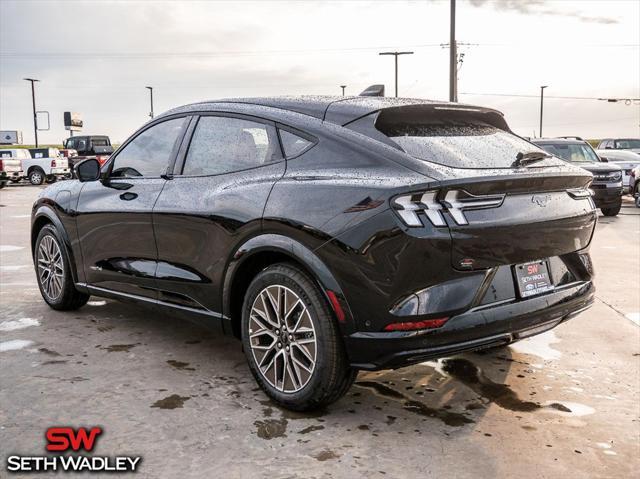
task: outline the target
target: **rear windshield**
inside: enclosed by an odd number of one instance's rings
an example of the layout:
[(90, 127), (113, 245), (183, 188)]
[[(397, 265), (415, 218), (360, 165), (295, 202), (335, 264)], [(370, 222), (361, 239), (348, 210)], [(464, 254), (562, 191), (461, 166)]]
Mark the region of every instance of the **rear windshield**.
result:
[(107, 139), (92, 139), (91, 142), (92, 146), (109, 146)]
[(556, 144), (542, 144), (540, 146), (550, 153), (567, 161), (574, 162), (580, 162), (584, 163), (593, 162), (598, 162), (600, 161), (596, 154), (589, 146), (582, 144), (576, 144), (558, 143)]
[[(400, 123), (386, 124), (383, 128), (377, 127), (395, 142), (408, 154), (419, 159), (455, 168), (473, 168), (486, 169), (511, 167), (520, 152), (525, 153), (542, 150), (534, 145), (508, 132), (491, 125), (471, 123), (467, 124), (463, 123), (433, 123), (427, 124), (404, 124)], [(535, 164), (535, 167), (548, 166), (561, 163), (557, 160), (550, 158)]]

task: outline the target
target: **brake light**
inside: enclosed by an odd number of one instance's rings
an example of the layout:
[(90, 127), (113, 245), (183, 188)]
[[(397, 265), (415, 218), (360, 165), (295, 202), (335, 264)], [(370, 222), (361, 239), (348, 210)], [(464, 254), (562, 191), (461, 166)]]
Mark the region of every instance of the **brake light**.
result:
[(384, 329), (386, 331), (407, 331), (425, 329), (432, 329), (437, 328), (443, 326), (447, 322), (449, 318), (445, 317), (446, 318), (439, 318), (419, 321), (413, 322), (401, 322), (388, 324)]
[(51, 167), (53, 167), (51, 168), (56, 167), (56, 161), (54, 158), (51, 162)]
[(4, 167), (3, 160), (0, 160), (0, 171), (4, 171)]
[(506, 194), (486, 195), (473, 195), (464, 190), (448, 190), (443, 199), (439, 199), (439, 190), (401, 196), (394, 199), (392, 205), (402, 220), (407, 226), (414, 227), (424, 226), (418, 213), (422, 212), (435, 227), (447, 226), (442, 212), (447, 210), (457, 225), (467, 225), (468, 222), (464, 214), (464, 210), (469, 210), (501, 207)]

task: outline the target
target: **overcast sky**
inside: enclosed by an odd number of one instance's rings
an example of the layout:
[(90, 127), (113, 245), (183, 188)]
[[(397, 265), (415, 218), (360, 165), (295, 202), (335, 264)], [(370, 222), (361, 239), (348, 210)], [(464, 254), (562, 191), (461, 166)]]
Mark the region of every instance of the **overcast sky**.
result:
[[(41, 79), (36, 85), (37, 107), (51, 113), (51, 131), (40, 133), (41, 142), (58, 143), (68, 135), (63, 126), (63, 110), (81, 112), (85, 123), (84, 134), (107, 134), (119, 143), (148, 119), (149, 101), (146, 85), (153, 85), (156, 113), (190, 102), (228, 97), (300, 94), (340, 94), (339, 84), (347, 84), (347, 94), (357, 94), (372, 83), (385, 83), (389, 94), (393, 94), (393, 57), (379, 57), (379, 50), (413, 50), (415, 55), (400, 57), (400, 96), (448, 100), (448, 50), (439, 46), (449, 39), (449, 1), (306, 2), (106, 1), (58, 1), (0, 0), (0, 129), (23, 130), (26, 144), (33, 142), (30, 88), (24, 77)], [(592, 138), (611, 136), (640, 136), (640, 106), (585, 99), (561, 99), (552, 96), (640, 98), (640, 1), (479, 0), (458, 0), (457, 36), (464, 59), (459, 75), (460, 101), (493, 107), (503, 111), (514, 132), (529, 136), (539, 128), (539, 85), (546, 85), (544, 136), (577, 135)]]

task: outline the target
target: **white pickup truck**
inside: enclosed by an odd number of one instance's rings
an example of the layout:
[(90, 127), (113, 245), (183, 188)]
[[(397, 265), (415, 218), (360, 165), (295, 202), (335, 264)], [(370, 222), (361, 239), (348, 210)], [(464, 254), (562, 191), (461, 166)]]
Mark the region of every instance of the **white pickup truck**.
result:
[(16, 181), (23, 176), (22, 166), (20, 160), (0, 157), (0, 188), (4, 188), (9, 181)]
[(0, 152), (0, 159), (10, 158), (20, 160), (23, 172), (23, 175), (19, 178), (12, 178), (11, 181), (16, 182), (23, 178), (28, 179), (34, 185), (40, 185), (46, 181), (50, 184), (58, 179), (71, 178), (71, 171), (66, 158), (58, 156), (33, 158), (29, 150), (23, 149), (2, 149)]

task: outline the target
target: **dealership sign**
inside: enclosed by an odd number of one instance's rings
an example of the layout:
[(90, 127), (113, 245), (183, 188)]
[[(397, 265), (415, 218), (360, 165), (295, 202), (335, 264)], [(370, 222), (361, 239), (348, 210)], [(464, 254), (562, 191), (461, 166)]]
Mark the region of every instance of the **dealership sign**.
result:
[[(135, 472), (141, 461), (141, 457), (125, 456), (110, 457), (106, 456), (95, 456), (83, 454), (71, 454), (67, 455), (29, 456), (11, 455), (7, 458), (7, 471), (19, 473), (30, 472), (112, 472), (116, 473)], [(99, 436), (103, 433), (103, 429), (99, 427), (74, 429), (70, 427), (51, 427), (46, 432), (45, 436), (47, 441), (46, 450), (50, 452), (65, 453), (77, 453), (82, 450), (89, 452), (93, 451)]]
[(66, 130), (74, 131), (78, 131), (82, 130), (83, 126), (83, 122), (82, 117), (80, 113), (72, 112), (64, 112), (64, 125)]

